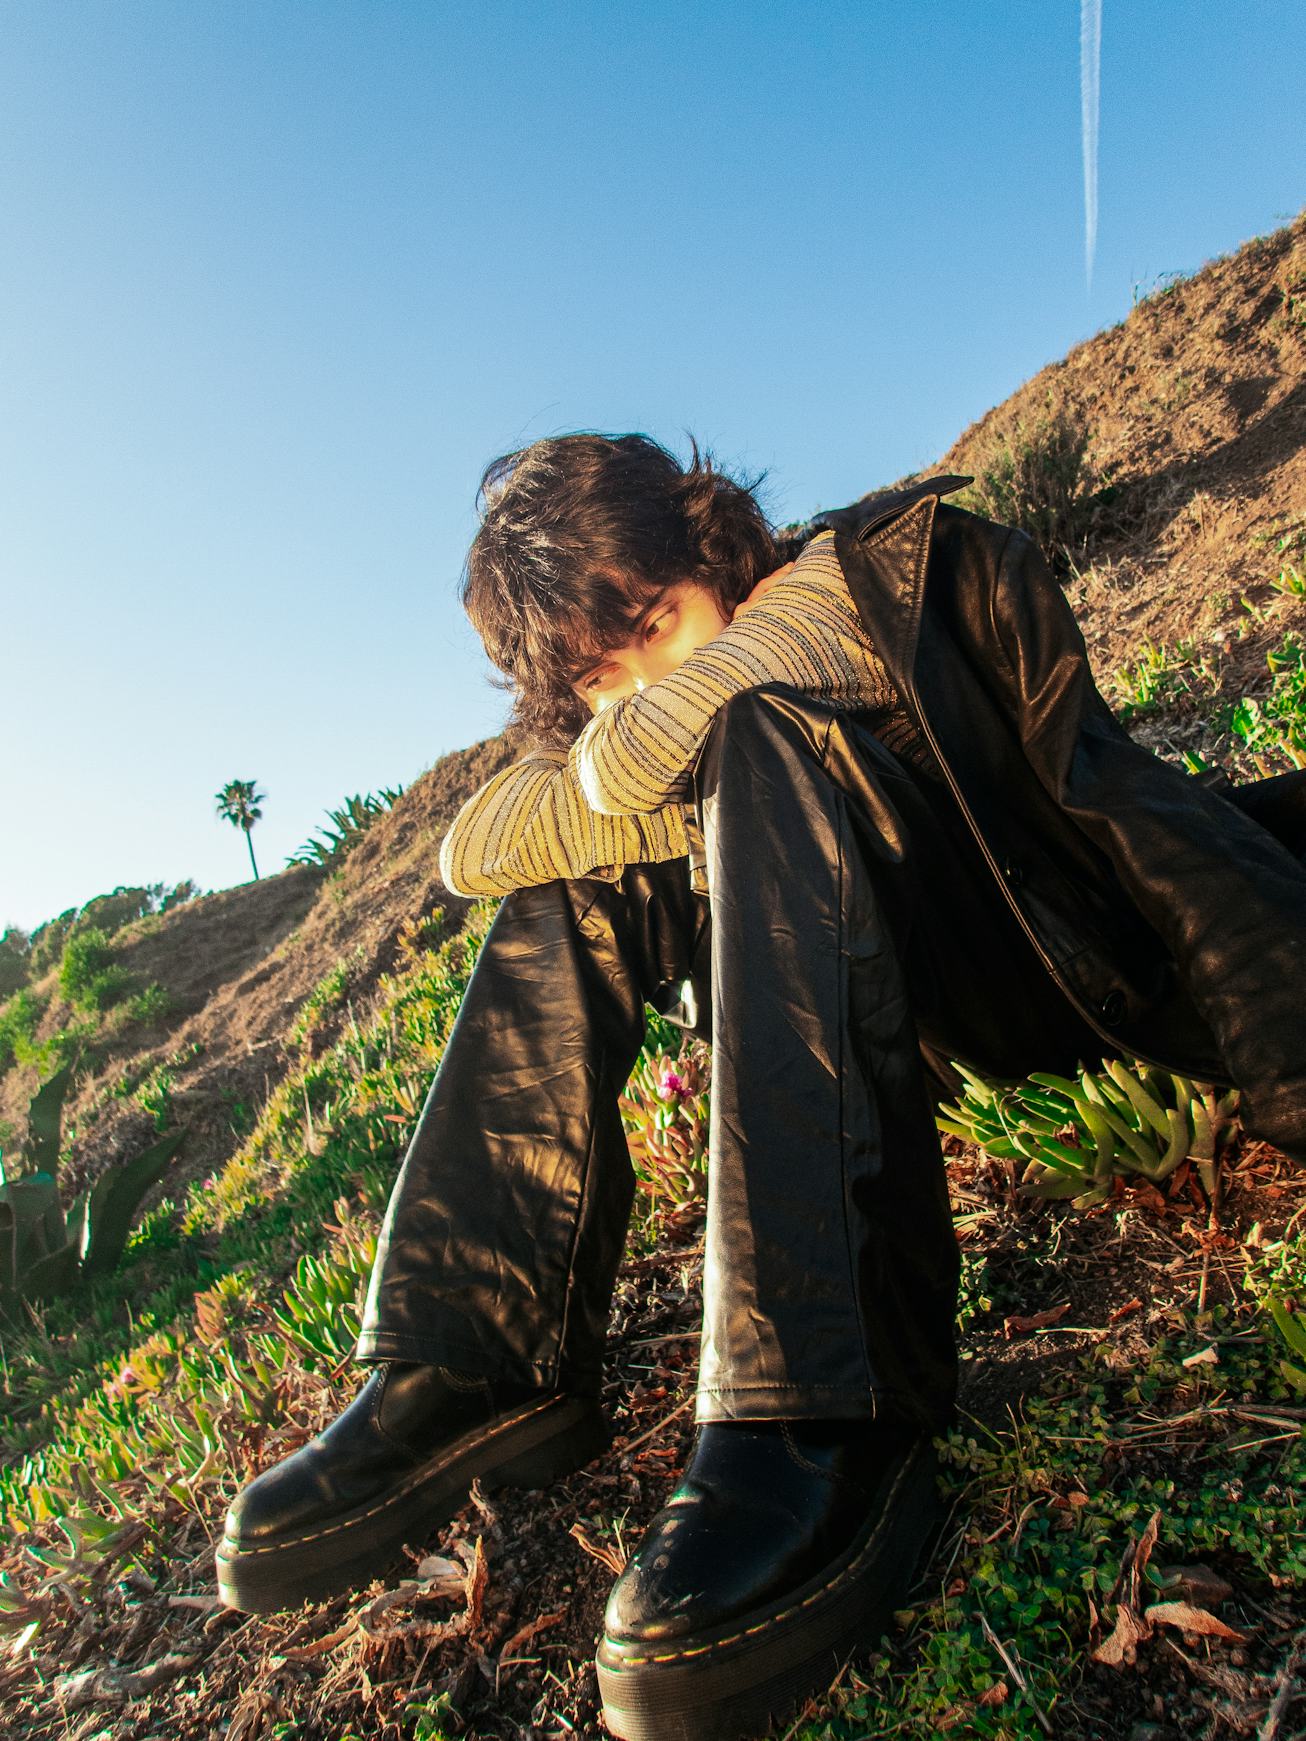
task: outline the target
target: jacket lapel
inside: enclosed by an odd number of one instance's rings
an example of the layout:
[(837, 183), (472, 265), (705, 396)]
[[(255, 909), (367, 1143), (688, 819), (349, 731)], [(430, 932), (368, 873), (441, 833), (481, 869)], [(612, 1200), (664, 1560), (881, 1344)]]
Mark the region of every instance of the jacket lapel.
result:
[(916, 499), (911, 505), (859, 536), (836, 529), (835, 546), (848, 587), (866, 630), (905, 703), (918, 718), (921, 705), (916, 691), (915, 666), (930, 544), (938, 495), (931, 492)]

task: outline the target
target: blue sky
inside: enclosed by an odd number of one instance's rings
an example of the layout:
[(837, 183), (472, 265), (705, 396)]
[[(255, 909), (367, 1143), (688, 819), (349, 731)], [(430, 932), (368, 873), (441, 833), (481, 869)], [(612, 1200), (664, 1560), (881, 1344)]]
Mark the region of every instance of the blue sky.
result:
[(0, 922), (29, 926), (118, 885), (183, 879), (219, 889), (250, 877), (243, 836), (214, 817), (213, 795), (229, 778), (254, 778), (268, 797), (253, 837), (261, 871), (275, 872), (348, 793), (408, 783), (442, 755), (500, 730), (509, 709), (456, 598), (482, 466), (501, 451), (564, 429), (645, 430), (686, 454), (690, 430), (728, 466), (771, 472), (762, 501), (775, 520), (797, 519), (932, 463), (965, 426), (1068, 347), (1126, 315), (1135, 294), (1289, 220), (1306, 198), (1295, 92), (1306, 57), (1306, 10), (1281, 4), (1103, 0), (1098, 245), (1090, 294), (1085, 265), (1076, 0), (973, 4), (443, 4), (390, 0), (6, 0), (0, 12), (0, 588), (3, 603)]

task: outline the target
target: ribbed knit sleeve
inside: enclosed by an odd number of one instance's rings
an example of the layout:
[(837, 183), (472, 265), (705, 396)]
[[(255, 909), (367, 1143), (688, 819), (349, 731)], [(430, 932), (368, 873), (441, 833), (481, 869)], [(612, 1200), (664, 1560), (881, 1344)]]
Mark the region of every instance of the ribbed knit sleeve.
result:
[(770, 682), (782, 682), (813, 695), (855, 707), (892, 709), (897, 705), (897, 694), (866, 633), (842, 573), (832, 532), (826, 531), (805, 544), (789, 574), (774, 583), (757, 603), (653, 685), (607, 706), (585, 725), (567, 755), (574, 782), (594, 811), (606, 815), (644, 815), (690, 797), (690, 773), (715, 713), (732, 694)]
[(683, 805), (674, 804), (648, 815), (622, 816), (595, 813), (576, 786), (563, 750), (538, 749), (504, 769), (464, 803), (444, 837), (439, 854), (440, 875), (447, 889), (464, 896), (493, 895), (563, 877), (595, 876), (615, 882), (627, 864), (684, 857), (689, 849)]

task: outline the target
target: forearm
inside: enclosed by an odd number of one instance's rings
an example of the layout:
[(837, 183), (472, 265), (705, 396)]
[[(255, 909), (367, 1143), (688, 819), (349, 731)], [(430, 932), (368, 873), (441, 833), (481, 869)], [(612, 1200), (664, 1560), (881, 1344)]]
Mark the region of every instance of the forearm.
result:
[(568, 753), (572, 779), (593, 810), (603, 814), (639, 815), (655, 812), (667, 804), (689, 802), (693, 768), (716, 713), (734, 693), (779, 681), (812, 695), (867, 704), (888, 701), (891, 694), (847, 589), (832, 542), (808, 547), (787, 577), (777, 580), (764, 597), (659, 681), (601, 710), (585, 727)]
[(595, 813), (574, 780), (565, 751), (536, 750), (499, 773), (464, 804), (448, 830), (440, 847), (440, 874), (447, 888), (462, 896), (494, 895), (564, 877), (596, 876), (614, 882), (628, 864), (684, 856), (688, 850), (683, 806), (671, 803), (643, 816)]

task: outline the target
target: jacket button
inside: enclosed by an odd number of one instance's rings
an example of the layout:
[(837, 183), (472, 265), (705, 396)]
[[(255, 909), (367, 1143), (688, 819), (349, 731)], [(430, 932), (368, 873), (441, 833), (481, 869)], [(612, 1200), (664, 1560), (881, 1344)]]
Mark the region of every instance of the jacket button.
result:
[(1014, 888), (1020, 887), (1023, 882), (1023, 870), (1021, 865), (1009, 857), (1004, 864), (1004, 874), (1010, 886)]
[(1106, 1025), (1114, 1027), (1123, 1019), (1127, 1008), (1125, 996), (1119, 989), (1113, 989), (1103, 1000), (1100, 1006), (1100, 1012), (1102, 1019)]

